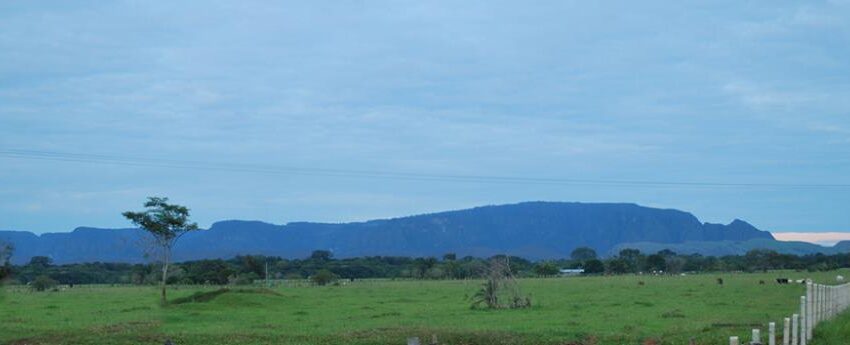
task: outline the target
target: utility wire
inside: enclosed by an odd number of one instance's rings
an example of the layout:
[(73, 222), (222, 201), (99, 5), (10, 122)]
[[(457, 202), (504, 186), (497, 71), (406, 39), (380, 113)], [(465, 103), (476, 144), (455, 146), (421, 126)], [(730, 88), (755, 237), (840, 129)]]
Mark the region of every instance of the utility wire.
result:
[(0, 157), (15, 159), (22, 159), (105, 164), (124, 166), (169, 168), (275, 174), (367, 178), (428, 181), (527, 184), (576, 185), (641, 186), (743, 187), (804, 188), (840, 189), (850, 188), (850, 184), (832, 183), (815, 184), (803, 183), (735, 183), (692, 181), (664, 181), (597, 179), (550, 178), (480, 175), (427, 174), (403, 172), (339, 169), (309, 168), (286, 166), (182, 160), (64, 152), (15, 149), (0, 149)]

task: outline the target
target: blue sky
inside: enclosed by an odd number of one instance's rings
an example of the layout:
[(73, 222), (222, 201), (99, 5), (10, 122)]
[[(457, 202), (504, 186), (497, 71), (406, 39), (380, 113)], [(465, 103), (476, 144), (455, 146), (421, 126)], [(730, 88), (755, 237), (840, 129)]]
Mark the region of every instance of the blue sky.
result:
[(565, 179), (622, 180), (776, 185), (746, 186), (492, 183), (480, 181), (419, 180), (341, 176), (175, 168), (32, 159), (0, 154), (0, 229), (67, 232), (77, 226), (128, 227), (119, 212), (139, 208), (146, 195), (163, 195), (190, 207), (202, 227), (221, 219), (255, 219), (278, 223), (303, 220), (351, 221), (529, 200), (629, 202), (690, 211), (705, 221), (725, 223), (739, 217), (769, 231), (850, 231), (850, 188), (798, 186), (812, 184), (850, 184), (850, 1), (789, 1), (633, 2), (544, 1), (524, 3), (489, 1), (316, 1), (296, 2), (224, 1), (131, 1), (3, 2), (0, 6), (0, 150), (28, 150), (229, 164), (407, 173)]

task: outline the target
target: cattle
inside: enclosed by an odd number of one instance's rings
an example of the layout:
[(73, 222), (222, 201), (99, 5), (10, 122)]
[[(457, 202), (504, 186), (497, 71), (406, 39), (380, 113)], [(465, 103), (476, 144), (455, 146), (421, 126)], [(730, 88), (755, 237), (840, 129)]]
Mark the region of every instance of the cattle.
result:
[(840, 275), (837, 275), (836, 277), (836, 281), (839, 282), (843, 282), (845, 280), (844, 276)]
[(639, 280), (638, 285), (643, 286), (645, 285), (644, 281), (640, 281)]
[(759, 280), (759, 284), (761, 285), (765, 285), (765, 281), (763, 280)]
[(776, 278), (776, 282), (779, 284), (787, 284), (789, 283), (789, 279), (787, 278)]
[(724, 282), (722, 278), (717, 278), (717, 284), (722, 286)]

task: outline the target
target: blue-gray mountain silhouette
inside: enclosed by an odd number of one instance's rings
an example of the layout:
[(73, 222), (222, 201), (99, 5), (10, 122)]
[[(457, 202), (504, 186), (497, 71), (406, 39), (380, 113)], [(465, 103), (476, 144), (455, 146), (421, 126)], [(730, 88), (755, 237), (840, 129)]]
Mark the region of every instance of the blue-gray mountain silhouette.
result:
[[(526, 202), (517, 204), (491, 206), (390, 219), (338, 224), (299, 222), (277, 225), (256, 221), (224, 221), (213, 224), (210, 229), (187, 234), (178, 244), (175, 257), (177, 261), (207, 258), (227, 258), (242, 254), (259, 254), (295, 258), (307, 257), (314, 249), (331, 250), (336, 257), (375, 256), (440, 256), (447, 253), (485, 257), (497, 254), (509, 254), (535, 259), (568, 257), (573, 248), (589, 245), (600, 253), (607, 253), (621, 243), (688, 243), (710, 241), (743, 241), (755, 239), (773, 240), (772, 235), (740, 220), (735, 220), (727, 225), (703, 223), (690, 213), (677, 210), (644, 207), (634, 204), (610, 203)], [(49, 233), (38, 236), (28, 232), (0, 231), (0, 240), (11, 241), (17, 249), (13, 261), (21, 263), (36, 255), (50, 256), (57, 263), (94, 262), (144, 262), (144, 233), (136, 229), (110, 229), (78, 228), (69, 233)]]

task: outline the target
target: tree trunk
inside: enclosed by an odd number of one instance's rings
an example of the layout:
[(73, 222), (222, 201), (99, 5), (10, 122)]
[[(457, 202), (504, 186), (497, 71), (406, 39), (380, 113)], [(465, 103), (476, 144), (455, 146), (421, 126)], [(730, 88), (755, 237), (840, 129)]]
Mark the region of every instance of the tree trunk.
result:
[(169, 266), (170, 256), (167, 250), (163, 257), (162, 279), (161, 284), (161, 303), (164, 307), (167, 303), (166, 288), (167, 275)]

